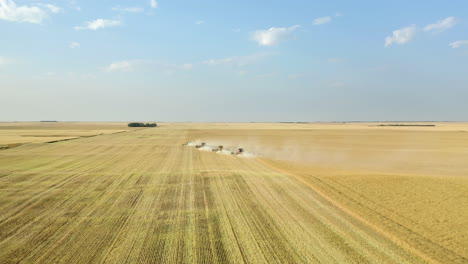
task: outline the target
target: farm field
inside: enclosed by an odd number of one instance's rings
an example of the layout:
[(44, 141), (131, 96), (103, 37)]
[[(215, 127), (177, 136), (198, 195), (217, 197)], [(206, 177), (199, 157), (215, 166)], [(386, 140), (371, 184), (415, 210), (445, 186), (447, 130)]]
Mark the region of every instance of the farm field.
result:
[[(468, 123), (437, 123), (435, 127), (380, 127), (378, 123), (291, 124), (164, 123), (157, 128), (129, 129), (124, 123), (63, 123), (53, 124), (27, 123), (1, 123), (0, 128), (0, 145), (27, 143), (0, 151), (0, 263), (468, 263)], [(200, 141), (228, 147), (243, 147), (252, 157), (224, 155), (181, 145), (190, 141)], [(91, 135), (74, 140), (48, 143), (50, 138), (65, 139)]]
[(3, 147), (20, 145), (26, 143), (37, 143), (68, 139), (73, 139), (83, 137), (87, 137), (124, 131), (135, 129), (126, 127), (124, 123), (102, 123), (60, 122), (0, 122), (0, 149)]

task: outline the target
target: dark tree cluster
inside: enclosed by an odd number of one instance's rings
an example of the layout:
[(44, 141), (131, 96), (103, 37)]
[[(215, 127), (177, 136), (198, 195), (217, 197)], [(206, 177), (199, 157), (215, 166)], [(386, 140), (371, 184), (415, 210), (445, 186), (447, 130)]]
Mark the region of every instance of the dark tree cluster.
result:
[(129, 122), (128, 127), (157, 127), (157, 124), (155, 123), (130, 123)]

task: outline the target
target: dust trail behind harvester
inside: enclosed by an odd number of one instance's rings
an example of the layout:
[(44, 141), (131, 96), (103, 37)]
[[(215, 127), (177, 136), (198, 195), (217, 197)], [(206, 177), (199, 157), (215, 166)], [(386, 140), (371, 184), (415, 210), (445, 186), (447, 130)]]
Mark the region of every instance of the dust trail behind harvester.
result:
[[(266, 136), (262, 135), (250, 135), (242, 134), (218, 137), (218, 136), (203, 139), (213, 146), (223, 145), (227, 149), (235, 149), (240, 146), (246, 150), (244, 157), (250, 156), (297, 162), (313, 166), (348, 169), (352, 169), (404, 173), (420, 173), (434, 175), (447, 175), (447, 169), (454, 175), (467, 175), (468, 171), (462, 171), (456, 168), (464, 168), (464, 156), (459, 155), (458, 149), (449, 149), (443, 144), (434, 148), (427, 147), (430, 142), (438, 142), (439, 135), (428, 132), (424, 133), (418, 133), (393, 131), (379, 132), (369, 130), (364, 132), (343, 135), (335, 131), (315, 133), (309, 132), (297, 135), (277, 134), (273, 139), (265, 140)], [(387, 140), (380, 140), (384, 135)], [(443, 164), (451, 164), (449, 167)]]
[(249, 158), (255, 157), (258, 155), (254, 155), (256, 154), (250, 152), (246, 152), (244, 148), (236, 146), (230, 144), (227, 148), (225, 144), (221, 144), (220, 142), (216, 142), (219, 144), (207, 144), (205, 141), (201, 140), (196, 140), (187, 143), (182, 146), (194, 147), (201, 151), (214, 152), (218, 154), (227, 155), (234, 155)]

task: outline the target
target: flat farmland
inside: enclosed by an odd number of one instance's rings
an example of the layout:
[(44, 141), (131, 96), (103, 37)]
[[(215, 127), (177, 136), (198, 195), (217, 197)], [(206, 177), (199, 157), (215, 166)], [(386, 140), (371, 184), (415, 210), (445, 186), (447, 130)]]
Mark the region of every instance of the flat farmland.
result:
[[(433, 127), (380, 127), (376, 124), (241, 124), (163, 123), (160, 127), (129, 130), (125, 124), (59, 124), (53, 129), (37, 129), (41, 124), (16, 125), (15, 133), (11, 133), (11, 123), (0, 125), (0, 143), (5, 144), (26, 143), (0, 151), (0, 263), (468, 263), (468, 132), (468, 125), (461, 123), (441, 123)], [(247, 157), (219, 154), (181, 145), (190, 141), (197, 141), (234, 148), (242, 147), (251, 155)], [(51, 143), (47, 141), (17, 141), (16, 135), (39, 135), (48, 136), (72, 135), (78, 139)]]
[(68, 139), (74, 139), (82, 137), (88, 137), (105, 134), (127, 131), (134, 129), (126, 127), (124, 123), (99, 123), (65, 122), (0, 122), (0, 149), (27, 143), (40, 143)]

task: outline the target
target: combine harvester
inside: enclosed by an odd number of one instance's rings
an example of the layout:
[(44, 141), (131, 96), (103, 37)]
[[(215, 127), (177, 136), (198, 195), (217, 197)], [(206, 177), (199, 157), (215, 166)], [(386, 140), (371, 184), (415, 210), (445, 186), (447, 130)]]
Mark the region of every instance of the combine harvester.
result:
[(245, 152), (243, 148), (239, 148), (236, 150), (226, 150), (223, 145), (219, 145), (218, 147), (212, 147), (208, 145), (204, 142), (202, 142), (199, 144), (192, 142), (188, 142), (182, 145), (183, 146), (195, 146), (196, 149), (207, 151), (211, 150), (213, 152), (226, 154), (235, 155), (243, 155)]
[(201, 144), (194, 146), (198, 149), (202, 148), (206, 146), (206, 143), (201, 143)]

